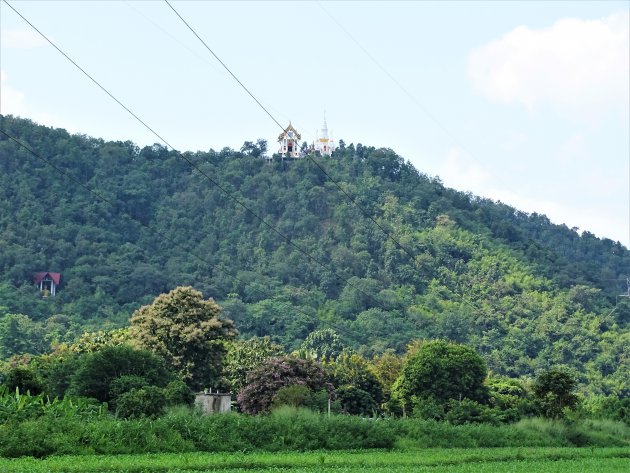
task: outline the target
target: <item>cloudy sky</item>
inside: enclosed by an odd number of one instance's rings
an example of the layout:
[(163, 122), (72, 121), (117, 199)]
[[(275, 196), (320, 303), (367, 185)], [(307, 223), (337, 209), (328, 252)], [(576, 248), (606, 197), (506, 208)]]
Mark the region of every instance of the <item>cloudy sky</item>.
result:
[[(310, 141), (325, 115), (336, 139), (393, 149), (424, 173), (441, 178), (445, 185), (510, 204), (521, 210), (546, 214), (552, 220), (630, 245), (630, 84), (629, 9), (627, 1), (493, 2), (173, 2), (174, 7), (282, 124), (291, 122)], [(249, 98), (164, 2), (37, 2), (9, 2), (124, 103), (179, 150), (239, 148), (245, 140), (267, 139), (275, 152), (278, 126)], [(1, 3), (1, 114), (16, 114), (44, 124), (108, 139), (132, 140), (143, 146), (158, 141), (31, 29), (18, 15)]]

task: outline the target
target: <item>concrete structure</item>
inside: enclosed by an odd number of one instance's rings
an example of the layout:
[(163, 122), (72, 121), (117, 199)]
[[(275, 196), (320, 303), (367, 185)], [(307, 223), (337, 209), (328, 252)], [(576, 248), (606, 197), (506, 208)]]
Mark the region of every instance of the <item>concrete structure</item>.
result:
[(204, 392), (196, 394), (195, 401), (195, 406), (201, 410), (204, 415), (231, 412), (231, 394), (227, 393), (212, 393), (210, 389), (210, 392)]

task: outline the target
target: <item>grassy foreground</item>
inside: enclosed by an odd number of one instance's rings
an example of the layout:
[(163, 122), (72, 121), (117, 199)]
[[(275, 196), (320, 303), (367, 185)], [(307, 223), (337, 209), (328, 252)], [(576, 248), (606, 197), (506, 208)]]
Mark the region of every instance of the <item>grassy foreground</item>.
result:
[(366, 473), (387, 472), (401, 473), (414, 472), (542, 472), (627, 472), (630, 468), (630, 448), (509, 448), (465, 449), (433, 449), (406, 451), (355, 451), (288, 453), (193, 453), (178, 454), (63, 456), (40, 459), (29, 458), (9, 459), (0, 459), (0, 471), (9, 473), (78, 472), (136, 473), (145, 472), (207, 472), (220, 471), (225, 473), (253, 471), (328, 472), (362, 472)]

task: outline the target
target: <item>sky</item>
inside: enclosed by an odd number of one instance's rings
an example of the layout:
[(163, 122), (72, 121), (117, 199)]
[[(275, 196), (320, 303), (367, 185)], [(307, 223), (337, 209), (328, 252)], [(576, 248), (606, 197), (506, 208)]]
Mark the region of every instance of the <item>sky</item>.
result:
[[(446, 186), (509, 204), (522, 211), (544, 214), (553, 222), (630, 245), (630, 5), (629, 1), (391, 2), (230, 2), (172, 1), (174, 7), (208, 45), (283, 126), (290, 122), (310, 142), (325, 118), (336, 140), (392, 149), (425, 174), (439, 177)], [(179, 151), (240, 149), (244, 141), (267, 140), (273, 153), (280, 128), (243, 90), (164, 2), (142, 1), (9, 1), (13, 6), (99, 82)], [(21, 116), (49, 126), (111, 140), (131, 140), (143, 147), (160, 141), (91, 82), (3, 2), (0, 6), (0, 113)]]

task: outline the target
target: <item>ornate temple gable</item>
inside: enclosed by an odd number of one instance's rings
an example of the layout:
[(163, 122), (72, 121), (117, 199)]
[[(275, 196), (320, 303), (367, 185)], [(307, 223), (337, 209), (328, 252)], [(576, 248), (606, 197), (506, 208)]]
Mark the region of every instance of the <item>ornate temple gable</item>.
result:
[(279, 135), (278, 140), (280, 144), (280, 148), (278, 152), (284, 157), (287, 156), (293, 158), (299, 158), (301, 155), (301, 153), (299, 141), (301, 137), (300, 133), (289, 123), (288, 127)]

